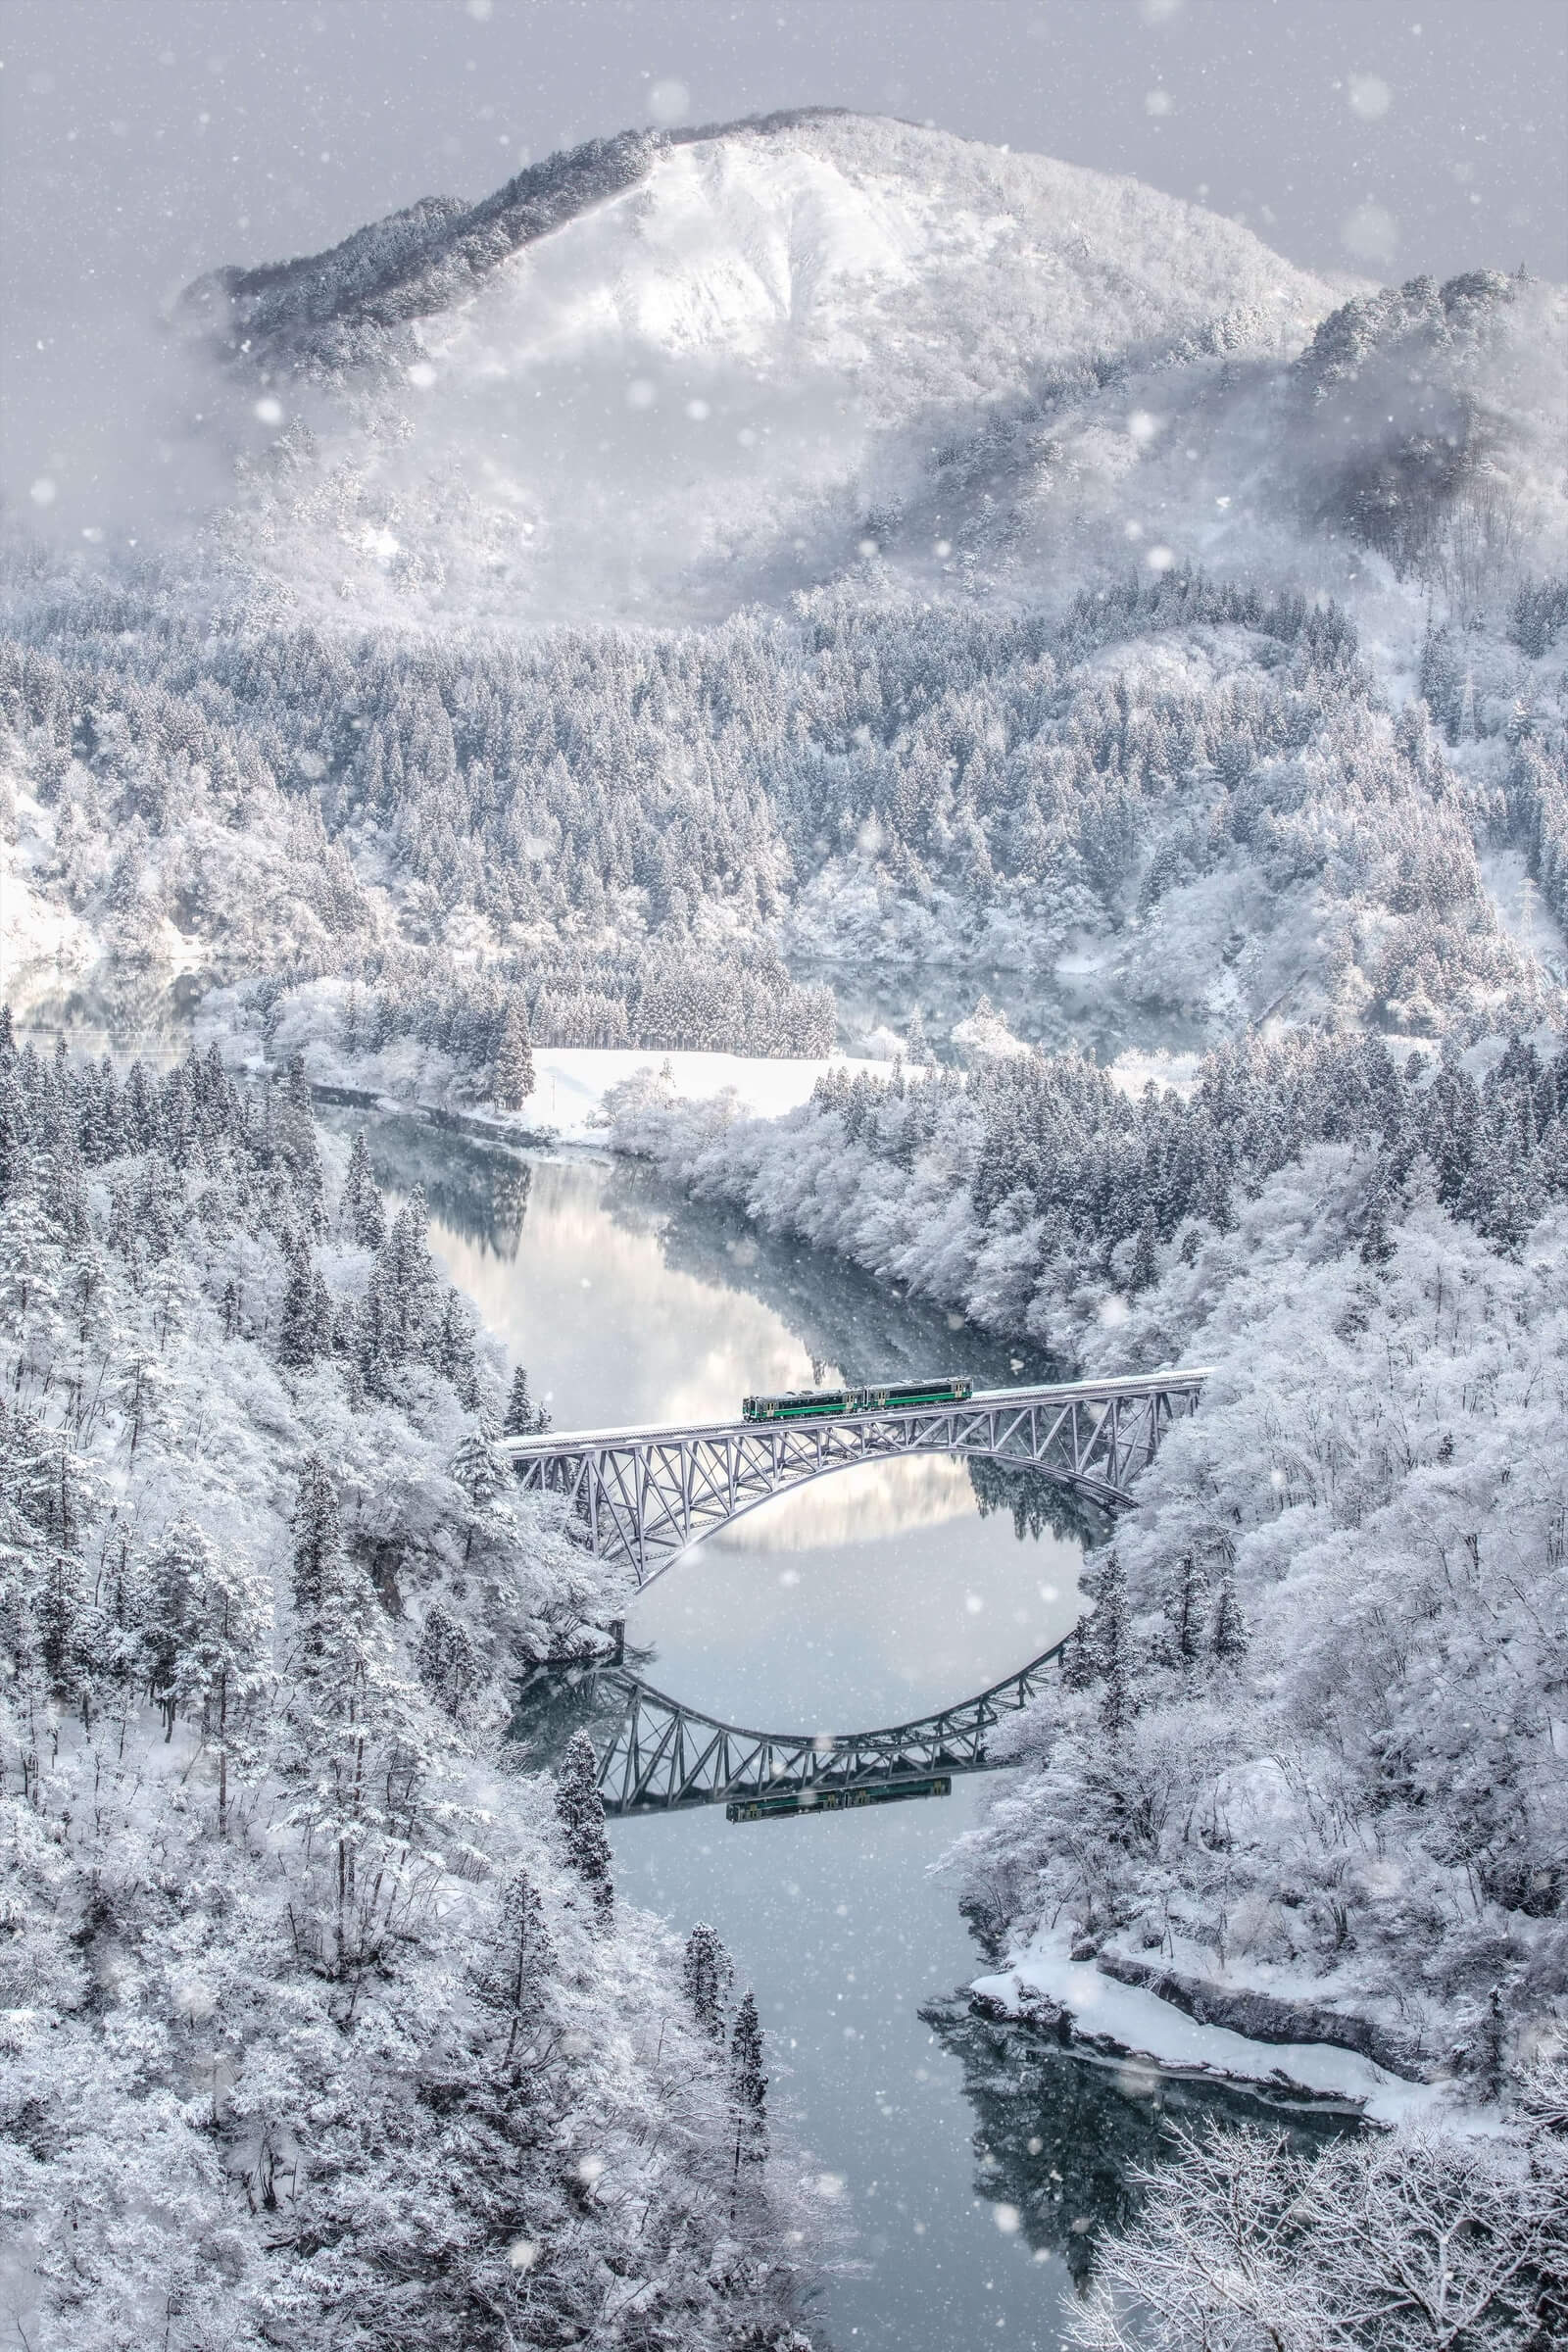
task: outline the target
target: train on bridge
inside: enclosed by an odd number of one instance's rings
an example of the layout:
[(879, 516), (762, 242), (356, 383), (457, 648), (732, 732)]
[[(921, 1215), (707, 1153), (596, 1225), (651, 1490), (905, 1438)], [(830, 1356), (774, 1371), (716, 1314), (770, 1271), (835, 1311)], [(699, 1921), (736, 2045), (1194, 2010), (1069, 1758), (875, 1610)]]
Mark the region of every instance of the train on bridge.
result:
[(792, 1421), (841, 1416), (859, 1412), (904, 1409), (967, 1401), (973, 1395), (973, 1380), (960, 1376), (944, 1376), (917, 1381), (749, 1396), (742, 1400), (742, 1419), (751, 1422)]

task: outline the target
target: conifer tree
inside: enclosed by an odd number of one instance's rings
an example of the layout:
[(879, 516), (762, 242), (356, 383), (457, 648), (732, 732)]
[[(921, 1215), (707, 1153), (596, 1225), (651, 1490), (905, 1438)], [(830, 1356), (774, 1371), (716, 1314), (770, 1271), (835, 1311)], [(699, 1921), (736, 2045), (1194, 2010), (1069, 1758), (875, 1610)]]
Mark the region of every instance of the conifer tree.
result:
[(551, 1425), (551, 1417), (544, 1405), (534, 1406), (530, 1396), (527, 1371), (520, 1365), (514, 1369), (503, 1425), (503, 1434), (510, 1437), (527, 1436), (546, 1433)]
[(709, 1924), (700, 1922), (692, 1929), (686, 1943), (683, 1962), (683, 1989), (697, 2024), (713, 2040), (721, 2043), (725, 2032), (724, 2009), (734, 1970), (728, 1952), (716, 1933)]
[(732, 2214), (742, 2190), (742, 2166), (749, 2168), (748, 2178), (760, 2184), (761, 2167), (765, 2162), (768, 2148), (766, 2115), (767, 2079), (763, 2071), (763, 2037), (754, 1992), (748, 1990), (740, 2003), (731, 2036), (729, 2097), (733, 2134)]
[(1183, 1667), (1193, 1664), (1201, 1654), (1201, 1633), (1208, 1580), (1190, 1549), (1180, 1554), (1162, 1603), (1169, 1630), (1169, 1653)]
[(428, 1216), (422, 1189), (416, 1185), (394, 1218), (371, 1280), (378, 1297), (383, 1364), (394, 1368), (421, 1355), (439, 1324), (439, 1282), (426, 1243)]
[(586, 1885), (601, 1922), (609, 1924), (614, 1902), (611, 1851), (605, 1826), (604, 1810), (598, 1788), (598, 1763), (588, 1731), (579, 1728), (567, 1743), (557, 1773), (556, 1803), (567, 1859)]
[(191, 1623), (201, 1607), (200, 1594), (216, 1553), (209, 1540), (190, 1520), (181, 1518), (169, 1529), (147, 1569), (141, 1609), (143, 1665), (148, 1693), (158, 1704), (164, 1717), (166, 1741), (172, 1738), (180, 1698), (179, 1674), (189, 1639)]
[(539, 1894), (525, 1870), (517, 1869), (506, 1884), (493, 1936), (474, 1969), (474, 1989), (479, 2000), (507, 2034), (502, 2065), (510, 2067), (519, 2044), (532, 2036), (543, 2014), (555, 1954)]
[(1111, 1740), (1119, 1738), (1131, 1720), (1133, 1709), (1130, 1633), (1125, 1576), (1113, 1547), (1099, 1575), (1096, 1605), (1091, 1627), (1098, 1667), (1105, 1685), (1100, 1711), (1102, 1727)]
[(283, 1101), (275, 1107), (272, 1124), (273, 1142), (290, 1178), (298, 1208), (316, 1239), (323, 1238), (327, 1229), (324, 1202), (324, 1185), (317, 1138), (311, 1093), (301, 1054), (291, 1056)]
[(1098, 1678), (1099, 1666), (1089, 1635), (1089, 1621), (1081, 1616), (1067, 1639), (1061, 1657), (1061, 1678), (1065, 1688), (1076, 1690), (1090, 1688)]
[(177, 1717), (200, 1720), (204, 1736), (215, 1743), (219, 1759), (219, 1835), (227, 1837), (230, 1763), (248, 1752), (251, 1720), (262, 1684), (263, 1649), (271, 1613), (267, 1583), (244, 1555), (233, 1548), (221, 1550), (191, 1520), (180, 1518), (171, 1527), (148, 1568), (140, 1610), (143, 1668), (149, 1692), (163, 1710), (168, 1740)]
[(386, 1222), (382, 1198), (371, 1169), (364, 1131), (355, 1135), (339, 1206), (339, 1229), (343, 1238), (359, 1248), (378, 1252), (386, 1240)]
[(930, 1045), (920, 1007), (916, 1004), (911, 1013), (906, 1029), (905, 1054), (909, 1066), (917, 1068), (931, 1068), (935, 1066), (936, 1056)]
[(1134, 1257), (1129, 1280), (1129, 1289), (1136, 1296), (1152, 1287), (1157, 1276), (1157, 1233), (1153, 1205), (1150, 1203), (1145, 1206), (1139, 1229)]
[(327, 1466), (319, 1452), (311, 1452), (302, 1468), (293, 1524), (292, 1591), (307, 1657), (318, 1654), (321, 1641), (320, 1621), (324, 1605), (341, 1569), (341, 1530), (336, 1492)]
[(465, 1301), (455, 1287), (448, 1286), (443, 1298), (440, 1319), (431, 1351), (434, 1369), (450, 1382), (461, 1402), (471, 1411), (477, 1404), (479, 1396), (471, 1321)]
[(285, 1369), (302, 1369), (309, 1366), (318, 1353), (318, 1307), (315, 1273), (307, 1245), (296, 1235), (287, 1246), (287, 1273), (278, 1330), (278, 1358)]
[(500, 1450), (493, 1422), (485, 1415), (462, 1437), (454, 1455), (452, 1469), (454, 1478), (477, 1508), (484, 1508), (513, 1482), (511, 1458)]
[(498, 1106), (508, 1110), (517, 1110), (534, 1089), (535, 1075), (526, 1016), (520, 998), (514, 995), (509, 1004), (492, 1071), (491, 1090)]
[(483, 1664), (469, 1631), (437, 1601), (427, 1611), (416, 1653), (416, 1668), (421, 1682), (452, 1719), (462, 1721), (468, 1703), (484, 1684)]
[(1221, 1585), (1213, 1620), (1212, 1650), (1215, 1658), (1226, 1663), (1234, 1663), (1244, 1657), (1250, 1645), (1250, 1635), (1246, 1620), (1236, 1598), (1232, 1581), (1227, 1577)]

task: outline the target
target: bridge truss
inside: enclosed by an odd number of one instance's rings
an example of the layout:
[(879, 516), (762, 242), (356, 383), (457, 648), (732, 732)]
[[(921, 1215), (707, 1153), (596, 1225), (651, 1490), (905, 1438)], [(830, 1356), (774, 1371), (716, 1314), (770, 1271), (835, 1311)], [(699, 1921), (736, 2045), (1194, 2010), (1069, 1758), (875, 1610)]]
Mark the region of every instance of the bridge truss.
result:
[(640, 1589), (655, 1580), (691, 1544), (774, 1495), (855, 1464), (913, 1453), (981, 1457), (1039, 1473), (1111, 1508), (1127, 1503), (1132, 1478), (1151, 1460), (1172, 1423), (1194, 1410), (1205, 1374), (1199, 1368), (1150, 1376), (980, 1393), (963, 1402), (852, 1414), (797, 1423), (725, 1423), (552, 1435), (504, 1441), (524, 1488), (565, 1495), (580, 1516), (595, 1557), (625, 1557)]
[(601, 1759), (598, 1783), (607, 1814), (620, 1816), (726, 1803), (731, 1819), (757, 1818), (773, 1811), (838, 1810), (897, 1793), (935, 1793), (952, 1774), (990, 1769), (986, 1736), (1005, 1715), (1021, 1710), (1044, 1685), (1066, 1645), (1061, 1642), (999, 1684), (956, 1705), (894, 1727), (841, 1735), (771, 1734), (728, 1725), (683, 1705), (627, 1674), (616, 1677), (626, 1704)]

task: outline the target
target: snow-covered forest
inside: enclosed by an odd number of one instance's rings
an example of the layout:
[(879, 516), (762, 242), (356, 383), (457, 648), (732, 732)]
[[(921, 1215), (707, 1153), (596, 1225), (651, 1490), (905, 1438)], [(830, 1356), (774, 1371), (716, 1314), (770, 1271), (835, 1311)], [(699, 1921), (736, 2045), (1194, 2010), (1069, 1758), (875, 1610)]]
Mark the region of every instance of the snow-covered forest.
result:
[[(1200, 1412), (1164, 1444), (1088, 1581), (1094, 1602), (1054, 1688), (1014, 1735), (1020, 1774), (955, 1856), (968, 1915), (1027, 1986), (1031, 1955), (1072, 1957), (1265, 2038), (1341, 2042), (1414, 2080), (1446, 2079), (1486, 2105), (1568, 2027), (1561, 1860), (1567, 1821), (1564, 1418), (1568, 1410), (1568, 1050), (1518, 1040), (1395, 1060), (1381, 1041), (1299, 1037), (1226, 1048), (1204, 1062), (1190, 1098), (1152, 1087), (1131, 1100), (1078, 1057), (1012, 1056), (976, 1069), (820, 1085), (814, 1102), (776, 1123), (735, 1118), (733, 1105), (682, 1105), (658, 1079), (631, 1082), (615, 1102), (621, 1148), (651, 1153), (689, 1183), (994, 1328), (1042, 1340), (1066, 1367), (1118, 1372), (1184, 1360), (1213, 1367)], [(1173, 2190), (1155, 2194), (1146, 2230), (1199, 2227)], [(1170, 2343), (1252, 2342), (1257, 2311), (1217, 2339), (1171, 2325)], [(1299, 2182), (1259, 2185), (1258, 2215), (1302, 2199)], [(1509, 2202), (1517, 2148), (1491, 2193), (1494, 2213)], [(1143, 2237), (1110, 2274), (1137, 2284)], [(1308, 2257), (1279, 2237), (1282, 2281)], [(1372, 2332), (1284, 2341), (1403, 2341)]]
[[(881, 1286), (1073, 1372), (1212, 1368), (1091, 1566), (1059, 1680), (1012, 1728), (1011, 1773), (950, 1858), (951, 1890), (998, 1968), (1009, 2029), (1072, 2036), (1057, 1989), (1074, 1968), (1271, 2046), (1320, 2043), (1385, 2070), (1402, 2120), (1328, 2145), (1212, 2131), (1135, 2187), (1142, 2211), (1071, 2258), (1077, 2341), (1100, 2352), (1540, 2352), (1568, 2340), (1568, 533), (1562, 472), (1568, 296), (1520, 267), (1374, 284), (1297, 266), (1220, 211), (1089, 169), (832, 108), (625, 133), (532, 162), (485, 104), (492, 195), (424, 198), (294, 260), (201, 268), (168, 311), (146, 462), (159, 527), (103, 523), (63, 457), (0, 519), (0, 981), (31, 1022), (192, 1023), (202, 1048), (164, 1073), (0, 1045), (0, 2312), (27, 2352), (594, 2345), (798, 2352), (822, 2231), (788, 2142), (756, 2001), (710, 1925), (658, 1926), (615, 1884), (587, 1734), (537, 1774), (509, 1736), (519, 1673), (602, 1654), (629, 1592), (561, 1505), (521, 1494), (498, 1438), (543, 1427), (543, 1406), (435, 1264), (421, 1191), (388, 1208), (368, 1159), (317, 1126), (311, 1089), (526, 1119), (540, 1049), (808, 1059), (892, 1046), (848, 1006), (874, 999), (905, 1040), (888, 1078), (832, 1066), (801, 1108), (763, 1120), (648, 1067), (612, 1096), (613, 1149)], [(919, 1006), (1008, 978), (1157, 1050), (1176, 1030), (1205, 1050), (1179, 1086), (1027, 1048), (982, 1004), (933, 1050)], [(979, 1503), (1050, 1518), (1036, 1492), (987, 1468)], [(611, 1079), (574, 1089), (580, 1136)]]
[(686, 1946), (617, 1898), (585, 1735), (551, 1775), (520, 1776), (503, 1741), (519, 1662), (592, 1645), (622, 1595), (545, 1504), (522, 1499), (498, 1449), (504, 1369), (429, 1258), (417, 1193), (389, 1219), (363, 1152), (326, 1149), (299, 1080), (248, 1094), (195, 1055), (163, 1078), (19, 1052), (0, 1023), (0, 1796), (7, 1861), (0, 1961), (0, 2185), (7, 2320), (35, 2352), (130, 2346), (638, 2344), (806, 2346), (792, 2324), (807, 2234), (784, 2154), (769, 2161), (765, 2054), (755, 2008), (701, 1922)]
[(26, 886), (100, 952), (266, 973), (269, 992), (331, 975), (354, 984), (349, 1053), (413, 1033), (483, 1080), (513, 1004), (538, 1043), (819, 1054), (832, 1039), (831, 997), (790, 979), (776, 949), (863, 963), (974, 963), (1039, 969), (1087, 947), (1127, 1001), (1194, 1010), (1222, 1033), (1280, 1009), (1434, 1033), (1481, 1006), (1536, 1016), (1553, 1000), (1541, 964), (1500, 925), (1477, 858), (1491, 844), (1529, 858), (1547, 910), (1562, 911), (1566, 810), (1557, 603), (1520, 604), (1507, 636), (1428, 635), (1416, 699), (1396, 716), (1361, 658), (1348, 616), (1170, 573), (1149, 586), (1082, 594), (1059, 623), (822, 594), (788, 619), (750, 617), (704, 637), (580, 636), (432, 652), (413, 670), (393, 644), (154, 626), (137, 611), (48, 610), (0, 658), (11, 824)]

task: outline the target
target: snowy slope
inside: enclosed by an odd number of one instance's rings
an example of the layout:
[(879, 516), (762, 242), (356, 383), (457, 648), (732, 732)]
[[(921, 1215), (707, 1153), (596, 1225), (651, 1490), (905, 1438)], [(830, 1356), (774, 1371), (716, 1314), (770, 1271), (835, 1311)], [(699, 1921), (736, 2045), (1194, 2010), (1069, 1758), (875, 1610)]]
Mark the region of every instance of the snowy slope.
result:
[(549, 191), (509, 189), (468, 211), (433, 200), (314, 261), (204, 279), (186, 300), (185, 322), (235, 355), (244, 384), (281, 412), (280, 457), (230, 527), (230, 553), (305, 604), (414, 615), (705, 614), (824, 575), (884, 542), (936, 548), (947, 489), (956, 512), (995, 503), (974, 475), (974, 441), (1032, 477), (1034, 450), (1012, 446), (1018, 418), (1040, 420), (1150, 367), (1279, 362), (1300, 348), (1345, 290), (1291, 267), (1235, 224), (1133, 182), (884, 120), (825, 115), (777, 119), (692, 137), (611, 141), (551, 167)]

